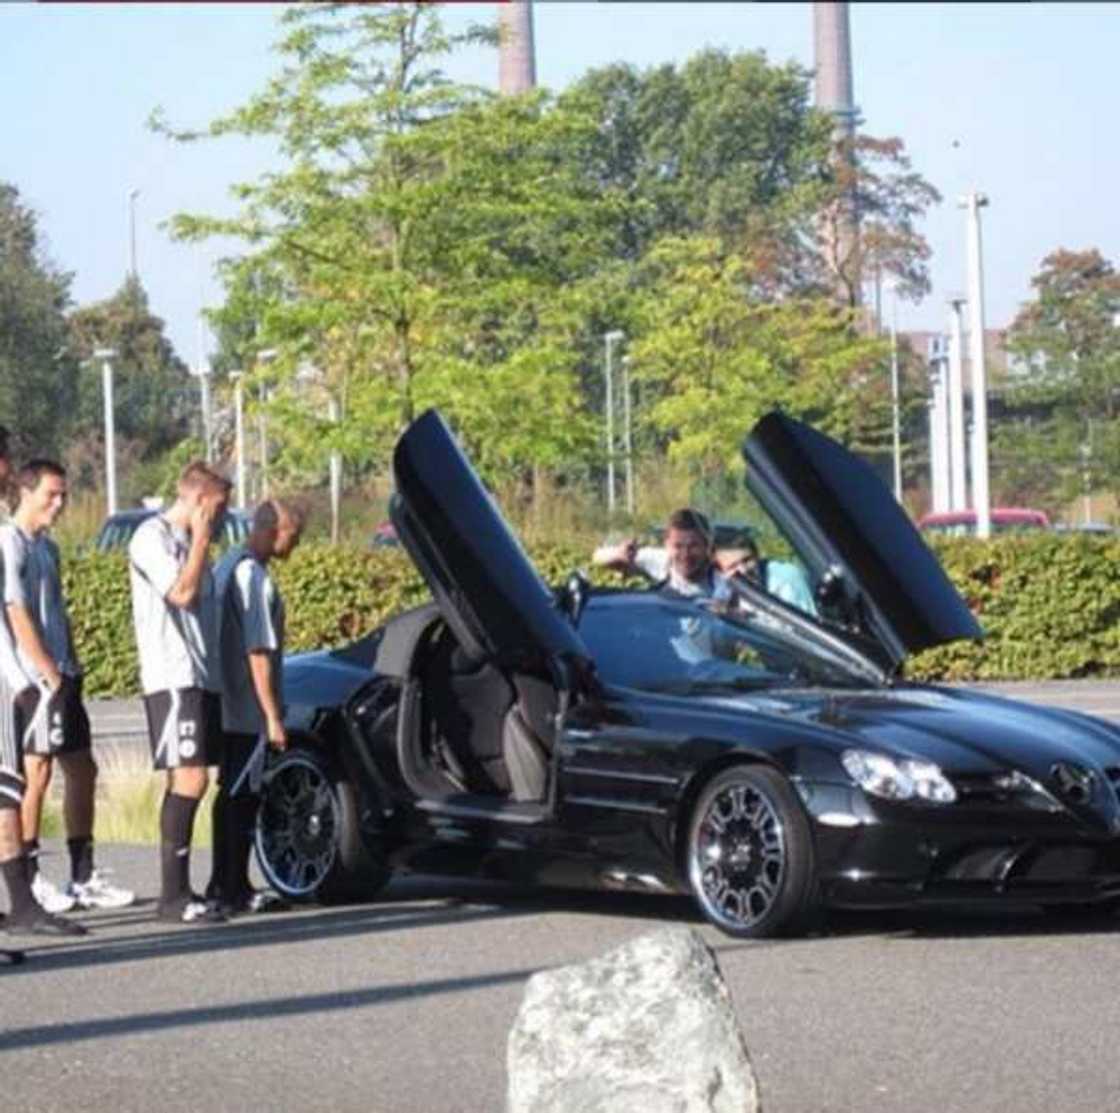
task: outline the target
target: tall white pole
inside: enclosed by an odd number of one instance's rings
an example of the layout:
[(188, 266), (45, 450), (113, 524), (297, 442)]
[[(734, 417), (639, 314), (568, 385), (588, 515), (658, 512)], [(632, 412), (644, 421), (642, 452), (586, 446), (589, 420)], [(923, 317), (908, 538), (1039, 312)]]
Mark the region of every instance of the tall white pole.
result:
[(932, 505), (933, 512), (940, 513), (950, 509), (949, 433), (948, 412), (948, 361), (944, 337), (938, 336), (931, 343), (929, 354), (930, 395), (929, 414), (930, 468)]
[(263, 382), (260, 387), (260, 408), (258, 414), (258, 428), (260, 467), (260, 486), (259, 497), (263, 500), (269, 496), (268, 458), (268, 450), (266, 416), (265, 409), (267, 401), (266, 389)]
[(113, 515), (118, 509), (115, 458), (115, 436), (112, 357), (117, 353), (111, 350), (99, 350), (95, 354), (102, 362), (105, 447), (106, 489), (108, 514)]
[(615, 508), (615, 459), (613, 364), (613, 343), (623, 338), (623, 333), (617, 329), (604, 334), (605, 352), (605, 405), (607, 468), (607, 496), (608, 514), (613, 515)]
[(138, 188), (132, 188), (128, 194), (129, 206), (129, 273), (134, 278), (138, 278), (136, 240), (135, 201), (141, 192)]
[[(265, 382), (261, 381), (259, 389), (258, 433), (260, 462), (259, 467), (259, 486), (258, 497), (262, 500), (269, 497), (268, 457), (268, 448), (266, 414), (267, 394)], [(267, 365), (275, 359), (278, 353), (276, 349), (265, 349), (258, 352), (256, 357), (258, 364)]]
[(962, 298), (950, 299), (949, 380), (949, 428), (951, 490), (950, 510), (963, 510), (968, 508), (966, 480), (964, 404), (963, 400), (962, 317), (962, 308), (965, 302)]
[(967, 212), (968, 268), (970, 319), (969, 328), (973, 423), (971, 446), (971, 462), (973, 495), (978, 537), (987, 538), (991, 533), (990, 510), (987, 399), (984, 337), (983, 275), (979, 209), (988, 204), (987, 196), (973, 191), (960, 202)]
[(897, 332), (897, 286), (892, 286), (892, 310), (890, 335), (891, 341), (891, 381), (893, 469), (894, 493), (897, 502), (902, 503), (901, 439), (900, 434), (900, 401)]
[(247, 505), (244, 426), (243, 391), (242, 383), (243, 371), (232, 371), (230, 376), (234, 383), (235, 440), (237, 505), (243, 509)]
[[(337, 450), (333, 450), (330, 455), (329, 466), (331, 517), (331, 542), (337, 545), (339, 538), (342, 463), (341, 455)], [(332, 396), (328, 404), (328, 413), (329, 419), (333, 424), (337, 424), (340, 418), (338, 401)]]
[(624, 441), (626, 496), (627, 510), (628, 515), (633, 516), (635, 506), (632, 449), (632, 411), (630, 373), (630, 357), (626, 356), (622, 359), (624, 402)]
[(199, 367), (203, 434), (205, 457), (207, 463), (213, 463), (212, 409), (211, 402), (211, 369), (208, 363), (204, 362)]

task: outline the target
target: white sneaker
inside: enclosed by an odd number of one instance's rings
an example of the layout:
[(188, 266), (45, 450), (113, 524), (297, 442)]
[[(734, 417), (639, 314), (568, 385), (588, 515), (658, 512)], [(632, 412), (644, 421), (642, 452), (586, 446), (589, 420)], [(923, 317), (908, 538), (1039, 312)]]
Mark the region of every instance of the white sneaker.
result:
[(135, 893), (110, 882), (108, 876), (110, 871), (95, 869), (88, 880), (84, 882), (70, 882), (65, 893), (72, 898), (77, 907), (84, 909), (117, 909), (127, 907), (135, 901)]
[(32, 893), (39, 905), (46, 911), (53, 914), (68, 912), (75, 908), (75, 898), (68, 893), (60, 889), (47, 879), (42, 872), (37, 872), (31, 884)]

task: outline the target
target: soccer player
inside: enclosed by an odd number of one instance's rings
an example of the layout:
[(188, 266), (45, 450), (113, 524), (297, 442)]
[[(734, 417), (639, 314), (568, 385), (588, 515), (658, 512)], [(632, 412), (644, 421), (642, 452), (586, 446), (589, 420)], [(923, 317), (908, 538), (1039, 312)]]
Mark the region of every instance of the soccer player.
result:
[(140, 524), (129, 545), (131, 595), (143, 693), (154, 768), (167, 771), (167, 785), (160, 813), (161, 890), (157, 913), (161, 920), (189, 923), (214, 923), (226, 919), (218, 907), (193, 894), (190, 885), (190, 853), (195, 813), (208, 785), (207, 769), (220, 734), (219, 682), (216, 659), (218, 617), (209, 549), (227, 506), (231, 484), (201, 461), (189, 464), (180, 475), (174, 504)]
[(283, 719), (282, 666), (285, 619), (284, 605), (268, 567), (273, 559), (287, 559), (300, 540), (304, 517), (298, 509), (276, 498), (262, 503), (255, 512), (250, 533), (243, 545), (232, 548), (219, 562), (215, 574), (220, 613), (223, 747), (218, 790), (213, 812), (213, 875), (206, 894), (231, 913), (267, 911), (280, 903), (272, 893), (252, 890), (248, 874), (253, 827), (260, 801), (260, 786), (267, 746), (282, 750), (288, 745)]

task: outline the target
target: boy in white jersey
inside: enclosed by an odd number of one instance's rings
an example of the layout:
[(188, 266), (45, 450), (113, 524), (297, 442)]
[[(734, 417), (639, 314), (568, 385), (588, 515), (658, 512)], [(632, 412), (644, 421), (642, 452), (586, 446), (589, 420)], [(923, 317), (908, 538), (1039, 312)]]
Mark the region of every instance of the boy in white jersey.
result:
[(180, 475), (175, 502), (167, 510), (142, 522), (129, 545), (130, 575), (134, 624), (154, 768), (167, 771), (167, 788), (161, 808), (161, 889), (158, 918), (179, 922), (221, 922), (225, 917), (217, 908), (191, 893), (189, 859), (195, 813), (208, 784), (207, 766), (212, 763), (220, 730), (219, 681), (216, 665), (218, 615), (208, 550), (228, 502), (231, 483), (201, 462), (193, 462)]
[[(93, 864), (93, 831), (96, 767), (91, 752), (90, 725), (81, 694), (81, 669), (75, 653), (62, 587), (59, 550), (47, 533), (65, 507), (67, 492), (65, 469), (55, 461), (40, 459), (24, 464), (17, 476), (19, 503), (10, 521), (0, 526), (0, 553), (4, 569), (3, 603), (18, 662), (27, 683), (15, 698), (15, 721), (19, 726), (26, 780), (21, 816), (24, 856), (37, 902), (52, 913), (74, 908), (120, 908), (132, 903), (134, 894), (111, 883)], [(39, 870), (39, 831), (44, 800), (57, 759), (65, 775), (64, 811), (72, 879), (64, 892), (56, 887)]]
[(220, 617), (220, 654), (223, 738), (218, 791), (213, 810), (213, 875), (206, 894), (231, 913), (263, 911), (279, 903), (273, 894), (253, 891), (247, 875), (253, 830), (259, 804), (266, 745), (282, 750), (288, 745), (283, 719), (282, 666), (285, 626), (285, 606), (268, 569), (271, 559), (287, 559), (301, 538), (303, 513), (281, 500), (271, 499), (257, 507), (246, 543), (229, 550), (216, 566), (215, 577)]
[[(15, 697), (30, 683), (20, 664), (5, 607), (0, 604), (0, 875), (4, 880), (9, 900), (8, 916), (2, 918), (6, 930), (11, 933), (66, 935), (84, 934), (86, 929), (46, 910), (35, 900), (24, 854), (20, 809), (23, 799), (25, 783), (20, 728), (16, 718)], [(7, 430), (0, 426), (0, 494), (7, 495), (10, 472)], [(4, 564), (0, 555), (0, 600), (3, 596)], [(0, 952), (15, 962), (19, 960), (20, 952)], [(6, 503), (0, 521), (7, 518)]]

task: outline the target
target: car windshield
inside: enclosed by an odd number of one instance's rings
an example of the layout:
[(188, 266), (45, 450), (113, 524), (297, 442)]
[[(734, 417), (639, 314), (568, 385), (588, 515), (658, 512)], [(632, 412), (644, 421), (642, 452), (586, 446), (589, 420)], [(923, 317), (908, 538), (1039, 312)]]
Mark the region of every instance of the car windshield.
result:
[(802, 641), (788, 626), (759, 616), (717, 612), (703, 603), (650, 593), (592, 599), (581, 618), (580, 633), (595, 659), (600, 677), (608, 684), (650, 691), (686, 694), (719, 691), (749, 691), (777, 687), (843, 687), (866, 686), (867, 681), (850, 668)]

